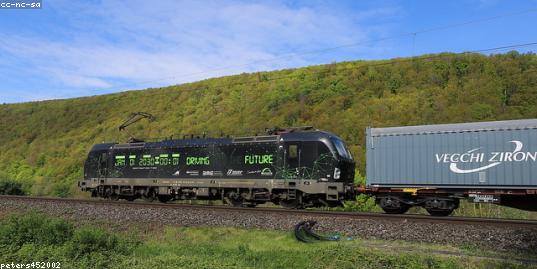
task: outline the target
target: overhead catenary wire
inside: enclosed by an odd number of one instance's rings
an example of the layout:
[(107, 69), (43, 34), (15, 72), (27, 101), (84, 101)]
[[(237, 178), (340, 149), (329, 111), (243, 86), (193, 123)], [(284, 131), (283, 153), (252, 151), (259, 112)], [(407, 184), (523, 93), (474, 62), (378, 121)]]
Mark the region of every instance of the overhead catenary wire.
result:
[(309, 50), (285, 54), (268, 59), (264, 59), (238, 64), (219, 67), (191, 73), (169, 76), (158, 79), (120, 85), (105, 88), (101, 88), (101, 90), (109, 90), (123, 88), (134, 87), (151, 83), (159, 82), (167, 80), (183, 78), (210, 73), (218, 71), (222, 71), (240, 67), (246, 67), (255, 64), (265, 63), (277, 61), (299, 56), (320, 54), (336, 50), (384, 41), (407, 37), (412, 37), (414, 42), (418, 34), (422, 34), (470, 25), (499, 19), (509, 17), (521, 15), (530, 13), (537, 12), (537, 8), (532, 8), (514, 12), (506, 13), (493, 16), (438, 26), (423, 29), (415, 31), (407, 32), (390, 36), (341, 45), (313, 50)]
[[(462, 55), (479, 53), (499, 51), (524, 47), (537, 46), (537, 42), (529, 42), (531, 43), (514, 44), (468, 51), (456, 53), (430, 55), (426, 56), (394, 59), (390, 60), (382, 60), (382, 62), (338, 67), (335, 69), (329, 69), (325, 68), (317, 70), (310, 70), (308, 75), (318, 75), (324, 73), (335, 73), (343, 71), (356, 69), (357, 70), (390, 65), (401, 63), (411, 62), (415, 63), (425, 61), (443, 58), (453, 57), (453, 55)], [(271, 77), (259, 81), (257, 76), (253, 75), (257, 73), (248, 74), (252, 79), (248, 81), (240, 81), (228, 83), (207, 84), (208, 80), (189, 83), (186, 86), (179, 90), (181, 92), (196, 91), (220, 88), (230, 88), (243, 85), (257, 85), (265, 83), (273, 82), (278, 80), (295, 78), (304, 75), (302, 73)], [(151, 90), (152, 95), (156, 94), (161, 95), (169, 94), (169, 90), (161, 90), (164, 88), (160, 88)], [(245, 135), (242, 133), (236, 133), (233, 135)], [(536, 70), (529, 70), (525, 72), (532, 72)], [(256, 132), (262, 132), (262, 130), (257, 130)], [(137, 98), (135, 95), (130, 98)]]
[[(382, 66), (390, 65), (398, 63), (411, 62), (417, 62), (436, 59), (446, 57), (453, 57), (453, 55), (460, 55), (476, 53), (491, 52), (518, 48), (523, 47), (537, 46), (537, 42), (529, 42), (531, 43), (513, 44), (489, 48), (475, 50), (463, 52), (444, 54), (439, 54), (417, 57), (393, 59), (391, 60), (382, 60), (382, 62), (337, 67), (336, 69), (329, 69), (325, 68), (317, 70), (310, 70), (307, 75), (314, 75), (324, 73), (333, 72), (337, 73), (345, 70), (356, 69), (363, 69)], [(281, 76), (269, 77), (259, 81), (257, 76), (253, 75), (257, 73), (252, 73), (248, 75), (255, 79), (245, 81), (214, 83), (208, 84), (208, 80), (194, 82), (182, 84), (179, 89), (175, 88), (174, 91), (178, 92), (187, 92), (197, 90), (205, 90), (217, 88), (229, 88), (240, 85), (253, 85), (271, 82), (274, 81), (302, 76), (303, 74), (293, 74)], [(164, 89), (174, 86), (165, 86), (167, 87), (149, 89), (150, 95), (166, 95), (170, 93), (170, 89)], [(138, 95), (128, 95), (121, 98), (132, 99), (139, 99)], [(80, 106), (92, 106), (95, 104), (91, 103), (81, 103)], [(535, 72), (536, 70), (527, 70), (524, 72)], [(141, 93), (144, 91), (137, 91), (131, 90), (131, 92), (136, 92)], [(243, 133), (238, 133), (234, 135), (243, 135)], [(261, 128), (258, 132), (262, 132)], [(232, 135), (228, 133), (227, 135)]]
[[(403, 58), (395, 58), (388, 60), (376, 60), (380, 62), (365, 64), (361, 64), (339, 67), (334, 70), (321, 69), (323, 70), (310, 70), (309, 74), (319, 74), (329, 72), (338, 72), (353, 69), (363, 69), (382, 66), (391, 65), (398, 63), (413, 62), (418, 62), (442, 58), (451, 57), (454, 55), (460, 55), (490, 52), (500, 51), (525, 47), (530, 47), (537, 46), (537, 42), (531, 42), (527, 43), (523, 43), (507, 45), (461, 52), (449, 52), (445, 54), (438, 54), (423, 56)], [(179, 89), (183, 92), (188, 91), (209, 89), (209, 87), (227, 87), (227, 88), (240, 85), (259, 84), (285, 79), (302, 76), (304, 74), (293, 74), (281, 76), (270, 77), (266, 77), (261, 80), (254, 74), (263, 73), (268, 74), (272, 72), (278, 72), (283, 70), (274, 70), (276, 71), (257, 72), (246, 74), (253, 77), (254, 79), (247, 81), (240, 81), (228, 83), (219, 83), (207, 85), (203, 85), (211, 80), (218, 79), (214, 78), (181, 84), (167, 86), (149, 89), (152, 94), (168, 94), (161, 89), (176, 86), (182, 86), (185, 88)], [(131, 92), (142, 92), (138, 90), (131, 90)], [(202, 89), (198, 86), (206, 86)], [(324, 65), (320, 65), (317, 67), (321, 67)], [(162, 91), (160, 93), (155, 91)], [(134, 96), (131, 98), (138, 98)]]
[[(428, 55), (430, 56), (412, 57), (399, 59), (397, 58), (390, 60), (381, 60), (384, 62), (353, 66), (341, 67), (337, 68), (335, 72), (352, 69), (360, 69), (367, 68), (390, 65), (398, 63), (411, 62), (416, 62), (452, 56), (453, 54), (458, 55), (472, 54), (505, 50), (526, 47), (537, 46), (537, 42), (529, 42), (531, 43), (514, 44), (496, 47), (462, 52), (456, 53), (451, 53), (446, 55), (442, 54)], [(256, 79), (251, 81), (241, 81), (218, 86), (230, 87), (240, 85), (255, 84), (297, 77), (301, 76), (303, 74), (293, 74), (291, 75), (287, 75), (268, 78), (261, 80)], [(334, 70), (325, 70), (314, 70), (310, 72), (314, 74), (318, 74), (328, 72), (334, 72)], [(203, 83), (205, 81), (199, 81), (197, 82), (192, 82), (192, 84)], [(193, 88), (189, 89), (183, 89), (186, 90), (196, 90)]]

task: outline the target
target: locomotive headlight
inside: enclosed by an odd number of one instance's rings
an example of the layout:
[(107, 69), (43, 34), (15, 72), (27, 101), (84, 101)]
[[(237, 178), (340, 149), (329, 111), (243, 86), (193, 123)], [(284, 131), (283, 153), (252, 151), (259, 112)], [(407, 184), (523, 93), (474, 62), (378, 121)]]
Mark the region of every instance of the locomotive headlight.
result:
[(334, 179), (340, 179), (341, 174), (341, 170), (339, 168), (335, 168), (334, 171)]

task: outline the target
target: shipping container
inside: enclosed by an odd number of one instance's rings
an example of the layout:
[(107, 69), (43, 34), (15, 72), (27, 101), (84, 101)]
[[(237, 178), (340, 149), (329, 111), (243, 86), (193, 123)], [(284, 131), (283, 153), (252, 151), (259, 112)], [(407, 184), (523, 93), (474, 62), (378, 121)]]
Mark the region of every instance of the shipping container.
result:
[(367, 183), (366, 190), (376, 196), (377, 202), (387, 213), (402, 213), (412, 206), (424, 206), (432, 215), (447, 215), (458, 207), (459, 199), (468, 198), (476, 202), (491, 202), (528, 210), (537, 210), (537, 119), (468, 123), (379, 128), (367, 128), (366, 133), (366, 171)]

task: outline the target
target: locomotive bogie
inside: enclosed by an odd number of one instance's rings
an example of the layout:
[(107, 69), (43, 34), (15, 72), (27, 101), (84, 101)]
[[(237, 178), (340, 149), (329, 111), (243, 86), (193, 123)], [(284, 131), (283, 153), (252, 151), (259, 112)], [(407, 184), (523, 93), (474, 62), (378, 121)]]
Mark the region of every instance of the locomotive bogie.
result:
[(344, 183), (332, 182), (320, 182), (313, 180), (299, 180), (295, 181), (277, 180), (268, 181), (257, 179), (247, 180), (241, 179), (216, 181), (205, 179), (197, 179), (194, 184), (192, 180), (187, 181), (171, 179), (157, 180), (147, 187), (147, 179), (107, 179), (102, 182), (95, 178), (96, 185), (86, 185), (85, 190), (92, 190), (94, 197), (106, 198), (115, 200), (120, 199), (132, 200), (140, 198), (167, 196), (172, 200), (221, 200), (226, 203), (230, 203), (229, 199), (242, 201), (244, 203), (250, 203), (259, 204), (267, 202), (272, 202), (276, 204), (285, 204), (298, 202), (300, 206), (326, 206), (330, 204), (340, 204), (349, 194), (344, 192), (350, 188), (345, 188)]

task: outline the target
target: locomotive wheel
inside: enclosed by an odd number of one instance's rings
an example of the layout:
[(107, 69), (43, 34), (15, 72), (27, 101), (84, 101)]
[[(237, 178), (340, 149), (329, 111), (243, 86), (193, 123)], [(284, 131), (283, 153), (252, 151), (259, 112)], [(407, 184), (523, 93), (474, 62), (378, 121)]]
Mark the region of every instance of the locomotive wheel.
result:
[(440, 209), (442, 210), (436, 209), (426, 209), (428, 213), (432, 216), (442, 216), (440, 217), (446, 216), (448, 216), (455, 210), (451, 209)]
[(109, 199), (113, 201), (118, 201), (120, 197), (119, 196), (119, 195), (115, 193), (111, 193), (109, 196)]
[(166, 203), (172, 199), (172, 197), (168, 195), (158, 195), (158, 197), (157, 197), (159, 201), (160, 202), (162, 203)]
[(155, 200), (156, 196), (154, 192), (150, 190), (150, 191), (142, 195), (142, 198), (145, 200), (143, 201), (149, 202), (153, 202)]
[(245, 203), (244, 198), (239, 194), (235, 192), (229, 192), (225, 200), (227, 203), (235, 207), (242, 207), (247, 206)]
[(298, 199), (294, 199), (288, 200), (283, 199), (279, 200), (279, 205), (280, 205), (285, 208), (290, 209), (297, 209), (301, 207), (300, 203)]
[(135, 196), (126, 196), (125, 199), (126, 200), (130, 202), (134, 201), (137, 197)]
[(235, 207), (243, 207), (244, 205), (243, 201), (241, 200), (230, 199), (228, 200), (231, 205)]
[(254, 208), (258, 205), (257, 204), (253, 202), (249, 202), (251, 203), (244, 203), (242, 204), (243, 208), (245, 205), (245, 207)]

